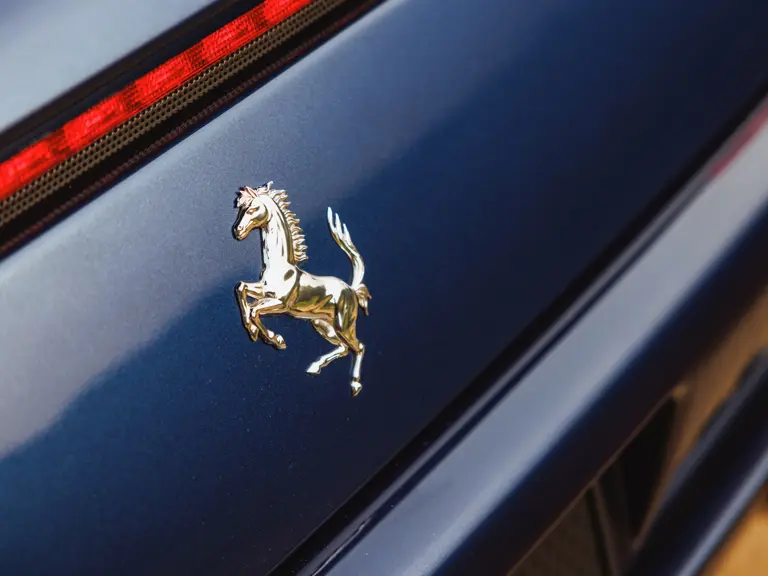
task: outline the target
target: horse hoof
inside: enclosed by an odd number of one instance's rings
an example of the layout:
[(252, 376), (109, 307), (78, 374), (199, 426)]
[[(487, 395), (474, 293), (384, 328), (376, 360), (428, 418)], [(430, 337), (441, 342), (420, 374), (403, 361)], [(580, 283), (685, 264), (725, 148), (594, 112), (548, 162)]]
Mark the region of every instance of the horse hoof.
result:
[(356, 381), (352, 381), (351, 384), (351, 389), (352, 397), (356, 397), (361, 391), (362, 389), (362, 385), (360, 382)]
[(254, 326), (253, 326), (248, 329), (249, 336), (252, 342), (254, 342), (258, 341), (260, 336), (258, 328)]
[(306, 369), (306, 373), (312, 375), (319, 375), (321, 371), (321, 369), (320, 365), (316, 363), (313, 363), (309, 365), (310, 366)]
[(278, 350), (282, 350), (286, 348), (286, 344), (284, 339), (281, 335), (277, 334), (274, 337), (273, 343), (274, 347), (278, 349)]

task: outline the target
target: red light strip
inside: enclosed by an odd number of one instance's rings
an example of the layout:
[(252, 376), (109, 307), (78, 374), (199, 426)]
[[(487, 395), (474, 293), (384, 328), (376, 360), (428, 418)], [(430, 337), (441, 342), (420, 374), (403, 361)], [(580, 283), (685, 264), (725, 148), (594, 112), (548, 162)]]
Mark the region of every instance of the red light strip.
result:
[(130, 119), (224, 58), (249, 43), (312, 2), (312, 0), (265, 0), (263, 3), (219, 29), (188, 49), (137, 80), (0, 164), (0, 201), (4, 200), (22, 188)]

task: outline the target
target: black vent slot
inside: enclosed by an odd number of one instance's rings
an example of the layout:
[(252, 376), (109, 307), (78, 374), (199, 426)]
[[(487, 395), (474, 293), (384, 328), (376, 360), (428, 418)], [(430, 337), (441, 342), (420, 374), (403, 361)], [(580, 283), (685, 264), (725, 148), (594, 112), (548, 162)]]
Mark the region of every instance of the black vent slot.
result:
[(676, 402), (670, 398), (661, 406), (647, 425), (630, 443), (614, 465), (613, 473), (618, 476), (625, 503), (628, 534), (633, 538), (638, 536), (647, 518), (659, 487), (666, 460), (670, 437), (676, 414)]
[(571, 509), (548, 536), (544, 538), (522, 562), (507, 575), (509, 576), (607, 576), (600, 543), (600, 535), (589, 496), (585, 496)]

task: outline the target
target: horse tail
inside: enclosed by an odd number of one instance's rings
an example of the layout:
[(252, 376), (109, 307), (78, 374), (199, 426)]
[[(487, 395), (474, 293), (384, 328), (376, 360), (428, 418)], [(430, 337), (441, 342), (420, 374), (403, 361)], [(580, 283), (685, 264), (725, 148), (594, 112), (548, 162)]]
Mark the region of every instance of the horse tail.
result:
[(372, 298), (367, 288), (363, 283), (363, 279), (365, 271), (364, 263), (360, 254), (352, 241), (348, 230), (345, 224), (342, 224), (338, 215), (333, 213), (330, 206), (327, 211), (327, 219), (331, 235), (339, 246), (349, 258), (352, 264), (352, 280), (350, 285), (356, 293), (359, 305), (367, 316), (368, 312), (368, 300)]

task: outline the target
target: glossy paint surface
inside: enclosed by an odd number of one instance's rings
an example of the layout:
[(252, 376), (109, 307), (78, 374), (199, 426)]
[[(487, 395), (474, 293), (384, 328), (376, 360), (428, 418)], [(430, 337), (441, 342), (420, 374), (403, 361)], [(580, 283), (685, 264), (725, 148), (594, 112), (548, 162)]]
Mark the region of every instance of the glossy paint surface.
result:
[[(0, 367), (0, 510), (0, 571), (150, 571), (265, 572), (346, 500), (496, 357), (700, 150), (754, 94), (768, 74), (768, 39), (762, 30), (768, 7), (735, 7), (727, 0), (713, 0), (672, 7), (666, 2), (541, 1), (389, 0), (280, 76), (0, 264)], [(341, 214), (367, 264), (366, 283), (372, 292), (371, 316), (360, 320), (358, 333), (367, 346), (361, 397), (349, 399), (346, 365), (338, 363), (313, 380), (302, 370), (328, 347), (306, 324), (284, 319), (266, 320), (285, 336), (289, 349), (280, 353), (247, 340), (239, 321), (233, 290), (239, 280), (255, 281), (260, 266), (257, 240), (237, 244), (231, 236), (236, 188), (269, 180), (288, 191), (307, 234), (310, 272), (349, 278), (348, 262), (328, 234), (323, 218), (328, 204)], [(535, 432), (537, 420), (523, 419), (519, 424)], [(536, 398), (544, 407), (554, 400), (547, 395)]]
[[(581, 493), (665, 395), (708, 339), (718, 336), (722, 319), (743, 306), (768, 278), (762, 259), (768, 239), (768, 171), (763, 160), (768, 152), (768, 126), (724, 173), (707, 184), (701, 192), (595, 303), (489, 413), (329, 572), (334, 576), (399, 574), (403, 575), (501, 573), (515, 565), (543, 533)], [(680, 556), (702, 554), (708, 531), (723, 533), (716, 524), (735, 514), (725, 509), (755, 493), (764, 480), (765, 429), (755, 426), (747, 444), (754, 444), (747, 465), (736, 468), (727, 482), (710, 482), (721, 502), (700, 502), (706, 513), (690, 508), (701, 534), (688, 534), (687, 548), (678, 547), (676, 556), (665, 561), (684, 563)], [(678, 574), (678, 570), (643, 569), (638, 574)], [(695, 488), (686, 493), (696, 503)], [(544, 403), (541, 398), (558, 398), (557, 402)], [(721, 442), (721, 461), (728, 448)], [(686, 525), (683, 513), (677, 529)], [(751, 388), (761, 389), (763, 378)], [(728, 494), (719, 484), (730, 484)]]

